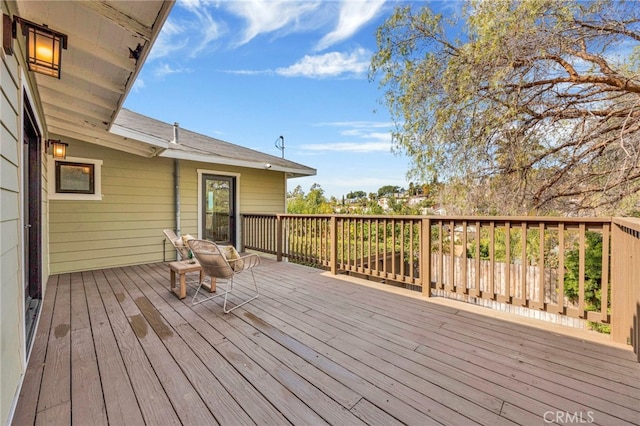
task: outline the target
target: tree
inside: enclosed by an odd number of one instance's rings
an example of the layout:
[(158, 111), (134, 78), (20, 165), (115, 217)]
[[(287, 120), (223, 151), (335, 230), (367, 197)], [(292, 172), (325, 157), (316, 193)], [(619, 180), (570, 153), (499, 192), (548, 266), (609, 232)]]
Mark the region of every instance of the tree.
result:
[(378, 189), (378, 197), (391, 197), (400, 192), (401, 190), (398, 186), (390, 185), (386, 185), (381, 187)]
[(359, 191), (353, 191), (349, 192), (346, 196), (347, 199), (354, 200), (362, 199), (367, 197), (367, 195), (365, 191), (357, 190)]
[(468, 0), (459, 21), (445, 19), (425, 6), (416, 11), (410, 7), (397, 7), (394, 13), (377, 31), (377, 50), (371, 61), (371, 79), (378, 77), (396, 127), (393, 133), (394, 148), (407, 154), (414, 161), (409, 175), (425, 182), (437, 175), (446, 181), (455, 178), (469, 189), (481, 181), (491, 190), (491, 209), (513, 213), (578, 212), (588, 209), (615, 212), (640, 191), (640, 8), (636, 2), (597, 0), (588, 2), (547, 0), (495, 1)]
[(309, 193), (305, 195), (300, 186), (297, 186), (291, 194), (287, 202), (287, 212), (295, 214), (329, 214), (334, 212), (331, 206), (324, 195), (324, 191), (319, 184), (315, 183), (311, 187)]

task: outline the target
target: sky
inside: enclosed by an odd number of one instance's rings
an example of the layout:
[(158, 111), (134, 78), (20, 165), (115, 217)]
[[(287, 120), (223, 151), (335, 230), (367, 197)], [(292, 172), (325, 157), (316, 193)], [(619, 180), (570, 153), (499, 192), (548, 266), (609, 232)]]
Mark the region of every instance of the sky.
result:
[(392, 185), (408, 188), (407, 173), (411, 161), (404, 155), (392, 153), (391, 132), (393, 125), (378, 83), (369, 79), (370, 58), (376, 49), (375, 31), (400, 3), (382, 0), (311, 1), (247, 0), (177, 0), (124, 106), (134, 111), (168, 123), (178, 122), (180, 127), (276, 156), (282, 156), (275, 143), (283, 136), (285, 158), (316, 169), (318, 175), (288, 180), (288, 191), (300, 185), (306, 194), (313, 184), (320, 184), (327, 197), (334, 196), (339, 199), (351, 191), (377, 192), (381, 186)]

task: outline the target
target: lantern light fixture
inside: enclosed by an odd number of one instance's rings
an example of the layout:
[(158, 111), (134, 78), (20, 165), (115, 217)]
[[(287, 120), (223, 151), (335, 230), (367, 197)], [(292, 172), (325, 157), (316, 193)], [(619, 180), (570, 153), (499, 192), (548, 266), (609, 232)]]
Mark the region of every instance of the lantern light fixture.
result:
[(12, 38), (16, 38), (17, 32), (17, 24), (20, 23), (22, 33), (26, 38), (26, 60), (30, 71), (39, 73), (54, 77), (59, 79), (61, 75), (61, 69), (62, 49), (67, 49), (67, 35), (53, 30), (46, 25), (39, 25), (14, 15), (13, 21), (5, 14), (3, 17), (4, 22), (3, 47), (6, 54), (13, 54), (12, 40), (8, 36), (6, 26), (7, 22), (12, 22), (11, 28), (12, 34)]
[(53, 158), (58, 159), (66, 159), (66, 149), (68, 145), (67, 143), (64, 143), (59, 140), (55, 140), (49, 139), (47, 142), (47, 150), (51, 145)]

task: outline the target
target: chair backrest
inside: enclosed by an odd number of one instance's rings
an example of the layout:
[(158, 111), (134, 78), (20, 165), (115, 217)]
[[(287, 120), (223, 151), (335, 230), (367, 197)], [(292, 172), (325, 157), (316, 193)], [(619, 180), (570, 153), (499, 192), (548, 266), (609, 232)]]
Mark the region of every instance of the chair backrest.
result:
[(225, 279), (231, 278), (235, 273), (235, 272), (226, 259), (221, 249), (214, 243), (210, 241), (194, 239), (187, 242), (193, 254), (200, 264), (205, 274), (216, 278)]
[(180, 255), (181, 259), (189, 259), (189, 247), (185, 246), (182, 240), (182, 238), (177, 236), (173, 230), (169, 229), (165, 229), (163, 232), (167, 238), (178, 252)]

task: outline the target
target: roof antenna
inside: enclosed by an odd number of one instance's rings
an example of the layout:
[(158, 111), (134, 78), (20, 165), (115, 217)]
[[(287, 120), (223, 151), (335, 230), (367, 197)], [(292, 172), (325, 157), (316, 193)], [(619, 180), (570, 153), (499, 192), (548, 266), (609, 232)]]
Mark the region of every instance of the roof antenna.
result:
[(275, 142), (275, 147), (280, 150), (281, 150), (282, 156), (283, 160), (284, 159), (285, 143), (284, 138), (282, 135), (278, 137)]

